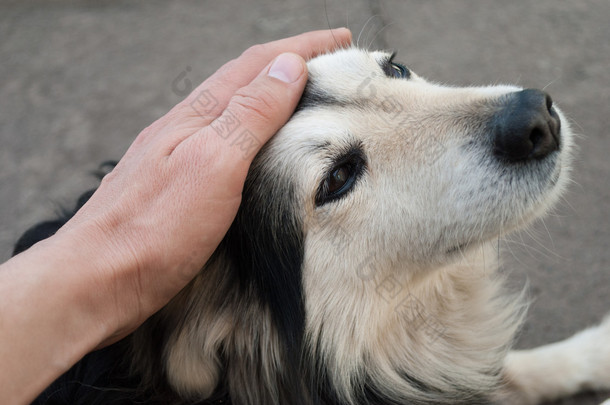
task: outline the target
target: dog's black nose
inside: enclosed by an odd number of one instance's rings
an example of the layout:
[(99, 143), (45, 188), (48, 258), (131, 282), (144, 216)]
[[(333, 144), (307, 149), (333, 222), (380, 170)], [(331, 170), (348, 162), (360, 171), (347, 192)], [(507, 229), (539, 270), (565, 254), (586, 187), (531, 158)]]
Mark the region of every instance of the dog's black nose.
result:
[(543, 158), (552, 152), (559, 149), (560, 143), (560, 120), (554, 108), (551, 97), (545, 92), (534, 89), (527, 89), (510, 94), (504, 103), (500, 111), (493, 117), (493, 133), (494, 151), (497, 156), (512, 162)]

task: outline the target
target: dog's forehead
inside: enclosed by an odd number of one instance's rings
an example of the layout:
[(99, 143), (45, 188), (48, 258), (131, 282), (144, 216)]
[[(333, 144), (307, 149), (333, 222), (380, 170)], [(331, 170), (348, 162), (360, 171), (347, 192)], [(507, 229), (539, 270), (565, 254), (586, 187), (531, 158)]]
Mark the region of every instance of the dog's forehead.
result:
[(336, 97), (352, 95), (354, 90), (364, 83), (378, 77), (384, 76), (382, 65), (385, 62), (391, 57), (391, 53), (382, 51), (369, 51), (356, 48), (340, 49), (335, 52), (321, 55), (313, 59), (308, 62), (309, 78), (311, 84), (317, 89), (332, 94)]
[(381, 62), (391, 56), (391, 53), (382, 51), (369, 51), (357, 48), (348, 48), (338, 50), (333, 52), (320, 55), (312, 59), (308, 63), (309, 73), (317, 76), (318, 72), (324, 75), (331, 74), (335, 71), (347, 74), (361, 74), (364, 72), (370, 72), (374, 68), (379, 69)]
[[(321, 150), (344, 150), (357, 141), (353, 134), (362, 131), (362, 109), (367, 103), (367, 97), (370, 93), (370, 88), (366, 88), (373, 80), (375, 87), (383, 88), (388, 85), (380, 83), (387, 80), (383, 67), (390, 59), (393, 53), (382, 51), (369, 51), (356, 48), (349, 48), (318, 56), (308, 62), (309, 81), (295, 115), (276, 136), (268, 149), (280, 149), (276, 156), (293, 156), (286, 161), (298, 160), (313, 156), (322, 156)], [(275, 162), (274, 165), (281, 166), (282, 162)], [(268, 159), (272, 154), (266, 153)]]
[(311, 167), (311, 159), (324, 161), (329, 155), (339, 154), (362, 141), (358, 134), (371, 133), (366, 129), (375, 115), (368, 114), (365, 119), (362, 111), (374, 112), (374, 107), (368, 98), (373, 87), (382, 93), (382, 89), (388, 90), (397, 86), (385, 75), (383, 67), (391, 59), (392, 53), (383, 51), (369, 51), (356, 48), (348, 48), (316, 57), (308, 62), (309, 80), (308, 84), (294, 116), (274, 138), (264, 152), (261, 161), (270, 162), (270, 166), (276, 167), (292, 166), (294, 162), (300, 162), (299, 167)]

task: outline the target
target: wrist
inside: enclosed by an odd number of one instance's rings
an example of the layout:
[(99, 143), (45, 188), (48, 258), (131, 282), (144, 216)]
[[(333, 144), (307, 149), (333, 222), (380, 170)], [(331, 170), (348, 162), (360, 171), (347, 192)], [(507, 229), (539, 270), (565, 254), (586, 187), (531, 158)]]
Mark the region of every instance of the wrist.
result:
[(125, 330), (131, 327), (139, 318), (140, 311), (138, 287), (134, 281), (134, 273), (137, 273), (138, 264), (136, 259), (120, 241), (120, 230), (100, 226), (94, 221), (84, 221), (73, 226), (70, 222), (48, 241), (50, 254), (63, 264), (67, 277), (70, 277), (73, 297), (78, 302), (83, 316), (94, 323), (92, 327), (97, 338), (90, 350), (107, 344), (113, 336), (126, 335)]
[(0, 372), (0, 403), (18, 403), (30, 401), (43, 389), (86, 354), (96, 348), (113, 332), (117, 324), (111, 309), (113, 305), (104, 294), (106, 279), (98, 269), (100, 264), (91, 261), (86, 249), (81, 250), (78, 244), (67, 237), (58, 235), (41, 242), (2, 265), (0, 273), (0, 334), (3, 345), (0, 349), (0, 358), (4, 359)]

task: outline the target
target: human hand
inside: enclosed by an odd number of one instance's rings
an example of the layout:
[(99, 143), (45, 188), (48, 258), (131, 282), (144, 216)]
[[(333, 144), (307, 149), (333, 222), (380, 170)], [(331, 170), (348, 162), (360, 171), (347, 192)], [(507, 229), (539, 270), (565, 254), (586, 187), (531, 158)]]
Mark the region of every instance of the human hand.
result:
[(167, 114), (142, 131), (113, 171), (104, 177), (99, 188), (84, 207), (55, 235), (56, 239), (64, 238), (77, 245), (91, 260), (95, 271), (90, 274), (92, 282), (101, 287), (98, 293), (113, 297), (107, 316), (113, 323), (107, 326), (109, 334), (101, 344), (108, 344), (128, 334), (149, 316), (165, 304), (194, 277), (213, 252), (230, 226), (239, 207), (244, 180), (253, 157), (260, 148), (290, 118), (308, 78), (304, 59), (349, 43), (351, 34), (345, 28), (332, 31), (318, 31), (250, 48), (238, 58), (226, 64)]
[(251, 160), (259, 149), (290, 118), (307, 80), (305, 58), (350, 43), (350, 32), (345, 29), (313, 32), (251, 48), (224, 66), (167, 114), (142, 131), (112, 172), (105, 177), (89, 201), (53, 236), (38, 243), (0, 266), (0, 357), (4, 361), (0, 371), (0, 403), (26, 403), (91, 350), (114, 342), (125, 336), (166, 303), (195, 276), (214, 251), (228, 229), (239, 207), (242, 189)]

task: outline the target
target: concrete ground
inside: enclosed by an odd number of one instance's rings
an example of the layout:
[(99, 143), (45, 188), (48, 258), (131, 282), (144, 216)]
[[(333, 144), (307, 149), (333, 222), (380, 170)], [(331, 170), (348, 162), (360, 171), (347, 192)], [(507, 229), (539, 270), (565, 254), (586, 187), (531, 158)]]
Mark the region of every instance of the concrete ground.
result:
[[(198, 83), (250, 45), (310, 30), (348, 25), (363, 46), (399, 49), (399, 58), (425, 78), (457, 85), (513, 82), (526, 87), (545, 88), (570, 117), (577, 132), (581, 134), (571, 190), (555, 212), (526, 233), (501, 242), (506, 257), (504, 265), (517, 286), (529, 281), (534, 302), (518, 346), (531, 347), (563, 338), (599, 320), (610, 308), (610, 135), (610, 2), (606, 0), (558, 1), (554, 0), (470, 1), (442, 0), (262, 0), (247, 3), (240, 0), (171, 2), (159, 0), (138, 1), (0, 1), (0, 225), (0, 260), (8, 259), (13, 241), (30, 225), (53, 214), (61, 204), (71, 204), (80, 192), (96, 184), (89, 174), (102, 161), (120, 157), (138, 132), (182, 99), (181, 90), (172, 83), (183, 72), (192, 83)], [(597, 404), (605, 395), (593, 394), (562, 401), (557, 404)]]

